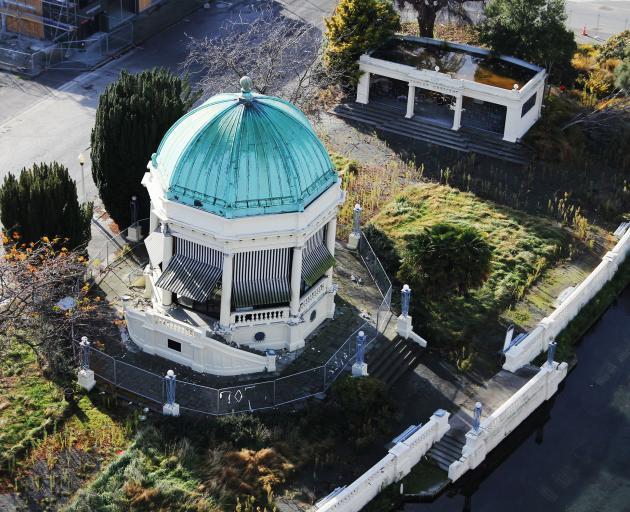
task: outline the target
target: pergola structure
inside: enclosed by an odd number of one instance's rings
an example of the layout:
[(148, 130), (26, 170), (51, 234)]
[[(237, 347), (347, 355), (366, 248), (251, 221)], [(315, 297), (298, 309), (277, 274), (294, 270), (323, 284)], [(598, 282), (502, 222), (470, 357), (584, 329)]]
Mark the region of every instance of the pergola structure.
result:
[(145, 270), (146, 291), (152, 307), (126, 311), (131, 339), (146, 351), (183, 363), (197, 370), (226, 376), (275, 369), (273, 350), (284, 349), (292, 351), (303, 347), (305, 338), (327, 318), (333, 317), (335, 288), (332, 277), (337, 211), (344, 198), (334, 166), (304, 115), (293, 105), (281, 99), (251, 93), (251, 80), (243, 78), (241, 93), (217, 95), (181, 118), (168, 132), (150, 162), (143, 182), (151, 198), (150, 233), (145, 242), (151, 263)]
[[(395, 36), (384, 45), (360, 57), (359, 65), (362, 73), (358, 86), (356, 102), (365, 104), (382, 99), (385, 107), (400, 108), (401, 114), (408, 118), (416, 116), (447, 124), (454, 130), (466, 127), (497, 133), (506, 141), (515, 142), (522, 137), (540, 117), (545, 86), (546, 74), (544, 69), (519, 59), (503, 56), (496, 56), (486, 49), (428, 38), (407, 36)], [(439, 105), (447, 106), (441, 113)], [(387, 98), (378, 98), (379, 93)]]

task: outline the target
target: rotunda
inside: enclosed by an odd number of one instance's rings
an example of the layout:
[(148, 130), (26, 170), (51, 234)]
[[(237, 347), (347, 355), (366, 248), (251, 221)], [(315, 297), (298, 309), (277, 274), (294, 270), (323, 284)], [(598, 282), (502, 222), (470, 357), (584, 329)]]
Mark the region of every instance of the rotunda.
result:
[(130, 338), (144, 350), (190, 366), (196, 370), (222, 375), (234, 375), (275, 369), (275, 349), (294, 351), (304, 346), (304, 339), (334, 312), (335, 289), (332, 276), (337, 211), (344, 198), (337, 174), (325, 148), (300, 110), (285, 100), (252, 92), (251, 79), (241, 78), (241, 93), (216, 95), (178, 120), (166, 134), (150, 161), (143, 182), (151, 198), (150, 233), (145, 242), (150, 261), (145, 270), (146, 295), (150, 306), (125, 310)]

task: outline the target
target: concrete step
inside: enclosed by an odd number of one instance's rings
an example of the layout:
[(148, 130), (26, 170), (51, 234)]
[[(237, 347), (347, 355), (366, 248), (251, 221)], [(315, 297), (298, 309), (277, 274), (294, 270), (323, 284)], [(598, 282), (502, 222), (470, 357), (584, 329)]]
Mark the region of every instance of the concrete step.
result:
[(390, 365), (396, 357), (395, 352), (400, 349), (400, 345), (402, 344), (402, 338), (394, 342), (388, 343), (377, 353), (373, 357), (370, 353), (366, 359), (367, 364), (368, 362), (369, 373), (374, 376), (376, 376), (382, 373), (386, 367)]
[(442, 446), (461, 452), (462, 449), (465, 444), (464, 441), (447, 436), (444, 436), (440, 442)]
[(429, 450), (428, 454), (438, 465), (442, 469), (448, 471), (448, 468), (452, 463), (460, 458), (462, 454), (462, 449), (465, 443), (465, 437), (462, 437), (462, 433), (451, 433), (449, 432), (437, 443)]
[(429, 450), (429, 455), (437, 464), (439, 468), (447, 472), (448, 472), (449, 466), (455, 461), (448, 456), (444, 456), (438, 453), (433, 452)]
[(414, 117), (410, 119), (406, 119), (403, 112), (388, 108), (382, 105), (374, 104), (363, 105), (355, 103), (350, 103), (337, 106), (331, 111), (340, 117), (367, 124), (383, 131), (442, 146), (464, 152), (472, 152), (526, 166), (531, 157), (530, 152), (520, 144), (513, 144), (502, 140), (500, 136), (467, 127), (454, 131), (447, 127), (436, 123), (432, 123), (425, 118)]
[(373, 372), (372, 375), (386, 382), (387, 382), (387, 379), (404, 360), (408, 351), (403, 343), (400, 343), (395, 351), (391, 353), (391, 354), (387, 361)]

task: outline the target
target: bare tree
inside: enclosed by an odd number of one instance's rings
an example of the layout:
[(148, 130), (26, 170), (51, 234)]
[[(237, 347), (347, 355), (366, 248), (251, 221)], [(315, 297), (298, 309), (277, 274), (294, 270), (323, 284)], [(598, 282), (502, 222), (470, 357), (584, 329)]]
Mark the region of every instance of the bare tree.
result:
[(460, 19), (467, 23), (473, 23), (469, 13), (466, 9), (466, 3), (471, 2), (483, 2), (486, 0), (395, 0), (400, 8), (409, 5), (416, 11), (420, 35), (424, 37), (433, 37), (436, 20), (439, 13), (443, 11), (447, 12), (451, 16)]
[(252, 77), (255, 90), (260, 93), (282, 96), (309, 112), (317, 109), (318, 99), (322, 91), (336, 83), (337, 79), (326, 72), (322, 64), (321, 34), (318, 29), (301, 21), (285, 17), (270, 3), (254, 9), (252, 13), (241, 13), (227, 21), (215, 38), (190, 38), (188, 46), (189, 53), (182, 66), (192, 75), (200, 74), (199, 82), (207, 94), (234, 91), (240, 78), (246, 75)]
[(586, 131), (596, 135), (609, 132), (617, 129), (624, 124), (627, 127), (630, 123), (630, 100), (622, 91), (618, 91), (600, 101), (595, 103), (591, 108), (586, 108), (580, 111), (562, 125), (560, 129), (564, 131), (573, 126), (581, 125)]
[(105, 302), (98, 297), (90, 295), (89, 285), (84, 282), (86, 266), (85, 257), (79, 252), (73, 252), (61, 247), (61, 241), (44, 238), (39, 243), (21, 244), (17, 235), (10, 245), (5, 237), (5, 254), (0, 257), (0, 351), (4, 352), (9, 344), (16, 343), (28, 346), (33, 350), (41, 367), (51, 375), (61, 374), (71, 366), (72, 345), (71, 340), (75, 331), (95, 337), (104, 324), (98, 320), (110, 315)]

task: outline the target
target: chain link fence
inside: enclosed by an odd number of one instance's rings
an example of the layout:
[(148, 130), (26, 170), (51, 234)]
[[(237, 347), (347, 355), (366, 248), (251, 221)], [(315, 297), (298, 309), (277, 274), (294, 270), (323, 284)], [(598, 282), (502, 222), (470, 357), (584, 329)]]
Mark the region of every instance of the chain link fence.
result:
[(55, 69), (85, 71), (93, 68), (107, 59), (122, 52), (133, 44), (134, 38), (134, 27), (132, 23), (125, 22), (108, 32), (95, 34), (89, 39), (64, 41), (50, 44), (44, 48), (32, 49), (24, 44), (18, 45), (17, 41), (8, 41), (0, 42), (0, 68), (19, 73), (33, 78), (47, 69)]
[[(368, 340), (366, 348), (382, 333), (390, 314), (392, 286), (381, 264), (366, 239), (362, 236), (358, 252), (383, 298), (378, 310), (375, 325), (366, 321), (348, 337), (338, 349), (322, 366), (260, 382), (245, 382), (239, 385), (222, 388), (215, 388), (181, 380), (177, 381), (176, 401), (182, 411), (215, 416), (268, 409), (306, 399), (325, 392), (341, 374), (353, 365), (356, 355), (356, 339), (359, 332), (364, 331)], [(166, 394), (163, 376), (121, 361), (95, 348), (90, 348), (90, 368), (98, 378), (114, 386), (155, 404), (165, 404)], [(88, 276), (100, 280), (105, 272), (128, 254), (125, 231), (109, 240), (98, 254), (92, 258), (88, 270)], [(75, 339), (75, 353), (79, 354), (80, 350)], [(102, 267), (102, 261), (108, 261), (106, 268)]]

